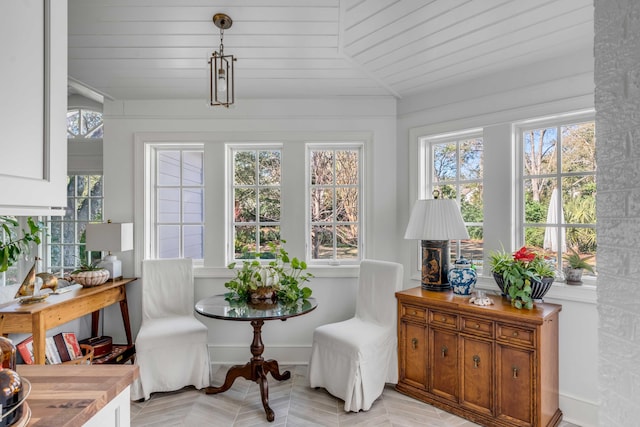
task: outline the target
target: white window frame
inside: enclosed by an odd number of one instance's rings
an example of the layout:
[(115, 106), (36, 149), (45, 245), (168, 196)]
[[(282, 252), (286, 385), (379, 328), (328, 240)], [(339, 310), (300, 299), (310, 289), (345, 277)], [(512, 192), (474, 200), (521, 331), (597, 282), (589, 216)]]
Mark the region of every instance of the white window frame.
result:
[[(158, 188), (157, 177), (157, 159), (159, 151), (180, 151), (181, 153), (187, 151), (202, 151), (204, 156), (204, 144), (194, 143), (187, 144), (165, 143), (151, 143), (147, 145), (146, 155), (147, 173), (148, 203), (144, 203), (147, 206), (145, 218), (149, 219), (146, 225), (148, 232), (148, 246), (145, 251), (145, 255), (149, 258), (154, 259), (158, 259), (158, 209), (157, 192)], [(180, 244), (178, 249), (179, 257), (184, 257), (184, 237), (182, 228), (186, 225), (190, 226), (199, 223), (184, 223), (180, 214), (180, 221), (172, 224), (180, 226)], [(202, 265), (206, 249), (206, 242), (203, 241), (203, 259), (193, 259), (195, 265)], [(203, 219), (201, 224), (205, 231), (206, 217), (206, 202), (203, 203)], [(202, 186), (203, 190), (203, 199), (206, 201), (206, 176)], [(181, 179), (180, 184), (175, 187), (183, 188)], [(180, 170), (182, 174), (182, 166)]]
[[(442, 134), (421, 136), (418, 137), (418, 148), (419, 152), (418, 167), (418, 188), (419, 194), (418, 199), (429, 199), (433, 198), (433, 194), (434, 184), (433, 179), (434, 173), (432, 169), (433, 163), (433, 146), (437, 144), (456, 143), (456, 160), (460, 159), (460, 149), (459, 142), (462, 141), (476, 138), (483, 139), (483, 148), (484, 142), (482, 129), (475, 128)], [(457, 189), (461, 185), (474, 182), (482, 184), (484, 189), (484, 174), (482, 179), (464, 180), (459, 180), (459, 167), (456, 178), (443, 184), (455, 186)], [(421, 264), (421, 253), (420, 242), (418, 242), (416, 252), (416, 271)], [(461, 254), (461, 245), (460, 241), (455, 241), (455, 255), (457, 259)], [(483, 237), (484, 235), (484, 222), (465, 222), (465, 226), (479, 226), (483, 228)], [(461, 204), (460, 191), (456, 191), (456, 201), (459, 207)], [(482, 260), (474, 260), (480, 264), (479, 273), (482, 272), (481, 264)]]
[[(99, 201), (102, 207), (101, 211), (104, 216), (104, 175), (100, 173), (91, 174), (71, 173), (67, 175), (67, 185), (70, 185), (69, 178), (74, 177), (74, 190), (73, 194), (67, 194), (67, 207), (71, 206), (73, 213), (73, 217), (68, 217), (68, 211), (66, 215), (48, 217), (46, 222), (47, 230), (47, 236), (43, 239), (43, 243), (44, 258), (46, 263), (47, 269), (53, 273), (58, 273), (62, 271), (69, 273), (72, 266), (64, 264), (64, 247), (71, 247), (77, 248), (74, 252), (79, 253), (81, 247), (86, 245), (78, 240), (82, 234), (76, 234), (76, 241), (66, 243), (62, 241), (58, 243), (52, 243), (51, 228), (53, 223), (60, 224), (61, 230), (61, 239), (63, 238), (65, 224), (72, 224), (77, 231), (83, 223), (86, 229), (87, 224), (97, 222), (91, 218), (91, 204), (95, 201)], [(80, 198), (86, 196), (77, 196), (76, 191), (77, 177), (83, 177), (88, 180), (92, 177), (99, 177), (102, 181), (103, 188), (99, 196), (86, 195), (89, 205), (88, 219), (79, 219), (76, 214), (78, 214), (76, 201)], [(85, 251), (86, 259), (76, 258), (75, 267), (83, 263), (91, 264), (102, 258), (102, 253), (99, 251)], [(63, 265), (52, 265), (51, 251), (53, 246), (60, 246), (62, 251), (61, 256)], [(104, 222), (107, 218), (100, 218), (98, 222)], [(51, 218), (58, 218), (54, 220)]]
[[(226, 258), (227, 262), (242, 261), (242, 259), (235, 259), (235, 235), (234, 200), (234, 190), (236, 187), (234, 181), (234, 151), (279, 151), (281, 156), (280, 172), (281, 176), (280, 184), (278, 187), (280, 190), (280, 221), (268, 223), (261, 223), (258, 218), (253, 223), (256, 227), (258, 233), (261, 224), (276, 225), (280, 227), (280, 238), (282, 238), (282, 217), (283, 211), (282, 196), (282, 190), (285, 173), (283, 165), (284, 151), (283, 143), (271, 142), (258, 143), (254, 142), (248, 142), (246, 143), (240, 143), (226, 144), (225, 152), (226, 154), (226, 182), (225, 186), (227, 195), (226, 199), (225, 210), (229, 219), (226, 229), (226, 238), (228, 243)], [(256, 178), (255, 189), (262, 187)], [(264, 263), (269, 263), (268, 259), (263, 260), (257, 259)], [(259, 215), (259, 207), (256, 214)], [(255, 249), (259, 252), (259, 246)]]
[[(229, 231), (230, 220), (227, 204), (229, 187), (226, 170), (228, 164), (226, 144), (283, 144), (282, 164), (283, 168), (281, 226), (281, 237), (287, 240), (286, 248), (290, 255), (306, 259), (305, 218), (305, 185), (305, 143), (364, 142), (362, 163), (363, 171), (363, 192), (371, 180), (365, 173), (371, 173), (366, 166), (371, 160), (371, 152), (366, 146), (373, 143), (373, 135), (368, 132), (258, 132), (226, 131), (222, 130), (215, 132), (135, 132), (134, 137), (134, 164), (139, 166), (134, 169), (134, 236), (136, 249), (134, 253), (135, 275), (140, 275), (143, 260), (152, 258), (153, 244), (151, 237), (151, 201), (152, 149), (160, 145), (179, 147), (186, 145), (203, 145), (205, 153), (205, 201), (207, 230), (205, 236), (205, 258), (203, 262), (194, 262), (194, 277), (232, 278), (232, 272), (228, 269), (230, 248)], [(358, 277), (358, 265), (329, 266), (325, 265), (309, 265), (309, 270), (317, 277)], [(361, 200), (363, 211), (362, 259), (366, 257), (366, 217), (371, 210), (365, 193)]]
[[(567, 125), (589, 122), (595, 122), (595, 114), (592, 110), (585, 112), (581, 112), (550, 116), (532, 119), (514, 123), (513, 127), (514, 131), (515, 148), (514, 152), (516, 157), (514, 161), (516, 169), (517, 187), (515, 191), (517, 203), (516, 204), (516, 244), (518, 248), (525, 244), (525, 227), (539, 224), (533, 224), (525, 223), (524, 200), (525, 195), (524, 188), (525, 177), (524, 174), (522, 133), (528, 130), (554, 127), (558, 129), (558, 135), (561, 136), (560, 127)], [(559, 155), (556, 158), (557, 163), (556, 172), (552, 174), (540, 175), (540, 177), (555, 180), (561, 183), (563, 177), (575, 175), (591, 175), (595, 177), (596, 172), (587, 172), (567, 173), (563, 172), (560, 163), (561, 159)], [(583, 275), (583, 285), (591, 287), (595, 287), (596, 283), (596, 276), (591, 276)], [(580, 225), (580, 227), (591, 228), (597, 231), (597, 223), (592, 225)], [(557, 150), (562, 149), (558, 146)]]
[[(340, 266), (359, 265), (360, 261), (365, 258), (365, 252), (364, 236), (366, 235), (365, 202), (365, 181), (366, 147), (364, 142), (359, 141), (357, 142), (310, 142), (306, 144), (305, 149), (305, 242), (305, 255), (308, 265), (321, 266)], [(311, 181), (311, 177), (310, 152), (314, 150), (358, 150), (358, 174), (359, 178), (358, 183), (358, 228), (359, 232), (358, 245), (358, 257), (351, 259), (338, 259), (334, 257), (331, 259), (312, 259), (312, 252), (311, 231), (312, 225), (311, 220), (310, 205), (311, 201), (310, 196), (312, 188)], [(333, 251), (336, 255), (336, 240), (334, 237), (334, 246)], [(326, 223), (336, 225), (335, 221)]]

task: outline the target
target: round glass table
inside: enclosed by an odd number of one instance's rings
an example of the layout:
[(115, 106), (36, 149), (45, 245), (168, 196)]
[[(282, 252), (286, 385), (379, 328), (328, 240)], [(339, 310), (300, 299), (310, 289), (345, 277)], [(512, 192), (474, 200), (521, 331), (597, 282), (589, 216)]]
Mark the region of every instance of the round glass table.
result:
[(244, 365), (235, 365), (228, 370), (224, 383), (218, 387), (209, 387), (205, 389), (206, 394), (216, 394), (229, 390), (236, 378), (241, 377), (255, 382), (259, 385), (263, 407), (268, 421), (272, 421), (276, 418), (273, 410), (269, 407), (267, 374), (269, 373), (278, 381), (290, 379), (290, 371), (280, 372), (277, 360), (264, 360), (262, 356), (264, 348), (261, 336), (261, 330), (265, 321), (272, 320), (280, 320), (285, 321), (289, 318), (304, 315), (314, 310), (318, 306), (315, 298), (302, 299), (290, 304), (284, 304), (278, 301), (274, 304), (262, 303), (253, 303), (236, 300), (227, 300), (224, 295), (217, 295), (198, 301), (195, 306), (196, 312), (207, 317), (230, 321), (249, 321), (253, 328), (253, 340), (250, 346), (252, 357), (249, 362)]

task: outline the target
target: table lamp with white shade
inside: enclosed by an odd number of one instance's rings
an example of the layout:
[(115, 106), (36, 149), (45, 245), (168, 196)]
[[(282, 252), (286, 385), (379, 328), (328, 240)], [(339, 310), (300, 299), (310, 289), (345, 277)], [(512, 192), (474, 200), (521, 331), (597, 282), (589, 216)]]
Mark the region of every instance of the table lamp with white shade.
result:
[(469, 235), (461, 215), (460, 210), (455, 200), (438, 198), (439, 192), (435, 191), (433, 199), (416, 200), (405, 234), (405, 239), (412, 239), (421, 240), (422, 264), (421, 268), (422, 288), (428, 290), (441, 291), (449, 289), (448, 275), (450, 254), (449, 247), (449, 239), (468, 239)]
[(121, 252), (128, 251), (133, 249), (133, 223), (114, 223), (110, 220), (106, 223), (93, 223), (87, 224), (86, 231), (86, 247), (87, 251), (107, 251), (108, 253), (98, 265), (99, 266), (108, 270), (110, 274), (110, 280), (116, 280), (122, 278), (122, 268), (121, 261), (111, 252)]

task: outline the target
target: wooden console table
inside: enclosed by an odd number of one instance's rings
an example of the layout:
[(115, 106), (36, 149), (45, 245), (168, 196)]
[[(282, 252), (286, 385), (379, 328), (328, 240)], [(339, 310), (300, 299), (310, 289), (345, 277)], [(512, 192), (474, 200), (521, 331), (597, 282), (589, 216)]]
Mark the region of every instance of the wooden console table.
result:
[(127, 340), (127, 346), (133, 346), (126, 294), (126, 285), (137, 278), (127, 278), (114, 281), (109, 281), (102, 285), (88, 288), (82, 288), (58, 295), (52, 294), (42, 302), (31, 304), (20, 304), (17, 300), (0, 306), (0, 334), (5, 336), (10, 333), (29, 333), (33, 335), (34, 354), (35, 364), (45, 364), (45, 342), (47, 330), (88, 314), (92, 314), (92, 336), (97, 336), (98, 332), (100, 309), (119, 302)]
[(513, 308), (507, 300), (498, 296), (493, 297), (495, 304), (488, 306), (469, 305), (469, 298), (454, 295), (451, 291), (439, 292), (427, 291), (418, 287), (396, 293), (398, 304), (398, 330), (399, 380), (396, 387), (398, 391), (484, 426), (517, 427), (555, 427), (561, 422), (562, 413), (559, 407), (558, 370), (559, 313), (562, 307), (556, 304), (536, 303), (532, 310)]

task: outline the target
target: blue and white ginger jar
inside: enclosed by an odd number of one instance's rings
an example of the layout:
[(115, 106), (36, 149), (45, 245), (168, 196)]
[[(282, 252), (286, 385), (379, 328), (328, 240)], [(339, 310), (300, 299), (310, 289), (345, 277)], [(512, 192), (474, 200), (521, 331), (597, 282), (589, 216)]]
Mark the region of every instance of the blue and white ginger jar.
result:
[(475, 286), (477, 278), (477, 274), (470, 261), (461, 256), (454, 264), (453, 268), (448, 271), (448, 279), (455, 295), (470, 296)]

